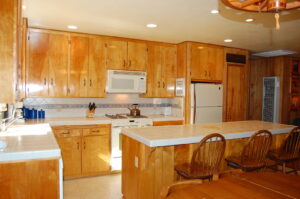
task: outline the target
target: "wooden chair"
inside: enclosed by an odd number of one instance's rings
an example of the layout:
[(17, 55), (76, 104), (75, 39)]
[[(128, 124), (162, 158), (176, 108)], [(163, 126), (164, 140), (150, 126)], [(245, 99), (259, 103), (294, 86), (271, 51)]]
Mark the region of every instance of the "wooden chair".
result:
[(219, 166), (224, 154), (226, 143), (225, 139), (222, 135), (215, 133), (216, 134), (211, 134), (202, 139), (197, 147), (194, 151), (192, 157), (191, 162), (178, 165), (175, 166), (175, 170), (176, 170), (179, 176), (188, 179), (203, 179), (207, 178), (211, 179), (213, 175), (218, 172)]
[(268, 157), (272, 160), (276, 161), (277, 163), (282, 164), (282, 172), (285, 173), (286, 173), (286, 163), (291, 162), (289, 163), (295, 162), (300, 159), (300, 127), (296, 127), (290, 131), (287, 136), (284, 140), (279, 148), (280, 149), (274, 150), (269, 152)]
[(269, 131), (265, 130), (260, 130), (255, 133), (250, 137), (248, 141), (244, 147), (240, 156), (229, 156), (229, 157), (225, 159), (227, 161), (228, 165), (234, 168), (238, 168), (243, 170), (244, 171), (250, 171), (260, 169), (265, 167), (266, 166), (267, 158), (266, 158), (272, 143), (272, 135)]
[(196, 179), (197, 180), (192, 180), (180, 181), (173, 184), (162, 190), (161, 195), (161, 199), (167, 199), (168, 195), (169, 196), (177, 190), (181, 188), (183, 188), (195, 185), (202, 184), (202, 180)]

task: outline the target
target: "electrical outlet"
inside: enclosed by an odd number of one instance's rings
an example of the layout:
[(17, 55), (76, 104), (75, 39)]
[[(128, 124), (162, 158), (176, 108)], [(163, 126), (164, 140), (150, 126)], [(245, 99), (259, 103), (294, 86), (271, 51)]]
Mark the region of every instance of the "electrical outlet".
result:
[(136, 155), (134, 159), (134, 164), (137, 169), (138, 167), (138, 157)]

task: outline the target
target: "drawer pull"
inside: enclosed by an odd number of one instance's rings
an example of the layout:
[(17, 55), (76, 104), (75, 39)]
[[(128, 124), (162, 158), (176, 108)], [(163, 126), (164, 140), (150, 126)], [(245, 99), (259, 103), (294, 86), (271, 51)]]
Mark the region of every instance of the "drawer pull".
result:
[(93, 130), (90, 132), (95, 133), (99, 133), (101, 131), (97, 130)]
[(70, 132), (68, 131), (64, 132), (61, 133), (63, 134), (70, 134)]

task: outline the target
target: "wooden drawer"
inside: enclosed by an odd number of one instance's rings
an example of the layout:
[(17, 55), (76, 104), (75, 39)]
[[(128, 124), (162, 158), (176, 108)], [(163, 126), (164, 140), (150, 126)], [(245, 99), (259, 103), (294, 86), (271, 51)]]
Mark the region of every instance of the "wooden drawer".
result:
[(93, 128), (83, 129), (83, 136), (92, 135), (109, 135), (110, 133), (110, 127), (95, 127)]
[(55, 136), (60, 138), (63, 137), (77, 137), (81, 136), (82, 132), (82, 129), (71, 129), (66, 128), (62, 129), (53, 129)]
[(182, 120), (178, 120), (176, 121), (157, 121), (153, 122), (153, 126), (160, 126), (175, 125), (183, 125), (183, 121)]

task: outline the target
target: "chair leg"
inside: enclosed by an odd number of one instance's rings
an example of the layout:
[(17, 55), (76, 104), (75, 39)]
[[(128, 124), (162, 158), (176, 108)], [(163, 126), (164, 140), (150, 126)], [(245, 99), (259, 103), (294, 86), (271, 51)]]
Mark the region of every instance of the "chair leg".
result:
[(287, 163), (283, 162), (282, 167), (282, 172), (285, 173), (286, 173), (286, 164)]

